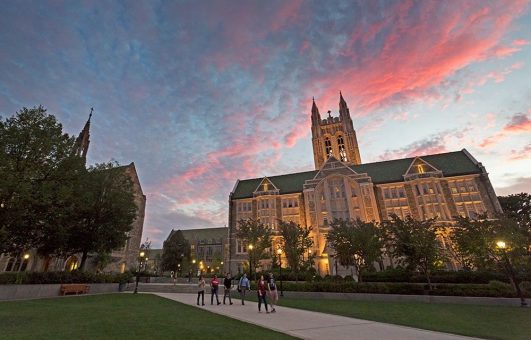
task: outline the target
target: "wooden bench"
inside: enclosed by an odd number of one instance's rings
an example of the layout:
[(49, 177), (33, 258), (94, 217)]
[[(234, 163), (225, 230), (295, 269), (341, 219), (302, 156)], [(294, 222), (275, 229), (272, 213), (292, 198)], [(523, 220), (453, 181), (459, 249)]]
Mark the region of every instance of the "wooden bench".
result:
[(61, 295), (74, 294), (85, 294), (89, 292), (90, 288), (91, 287), (87, 284), (62, 284), (60, 288), (61, 294)]

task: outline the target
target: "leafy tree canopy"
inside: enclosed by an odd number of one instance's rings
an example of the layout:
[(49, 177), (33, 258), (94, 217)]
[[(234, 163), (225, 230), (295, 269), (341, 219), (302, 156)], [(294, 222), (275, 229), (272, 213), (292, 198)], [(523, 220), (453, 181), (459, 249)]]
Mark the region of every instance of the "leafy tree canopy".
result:
[(289, 222), (279, 220), (278, 224), (278, 228), (282, 237), (281, 248), (288, 262), (289, 267), (293, 270), (298, 271), (306, 255), (309, 257), (308, 262), (312, 260), (313, 255), (308, 254), (308, 250), (313, 246), (313, 241), (310, 236), (311, 228), (305, 228), (291, 221)]
[(265, 251), (271, 248), (272, 244), (271, 239), (271, 232), (269, 228), (258, 220), (252, 219), (240, 219), (237, 226), (236, 237), (244, 242), (248, 245), (252, 245), (253, 249), (251, 250), (247, 248), (252, 264), (256, 268), (259, 260), (268, 256)]
[(373, 263), (381, 259), (384, 244), (382, 236), (378, 226), (373, 222), (364, 222), (359, 219), (346, 221), (344, 220), (335, 219), (330, 225), (332, 227), (327, 236), (327, 240), (335, 250), (337, 259), (341, 265), (348, 266), (353, 266), (356, 270), (358, 278), (361, 282), (363, 271), (373, 269)]
[(178, 272), (179, 264), (182, 266), (190, 261), (191, 252), (190, 245), (188, 241), (184, 238), (182, 231), (178, 230), (171, 234), (170, 238), (166, 240), (163, 244), (162, 264), (161, 265), (163, 270), (167, 271), (171, 271)]
[(439, 227), (434, 224), (434, 219), (430, 219), (422, 221), (416, 220), (409, 216), (403, 220), (396, 215), (392, 215), (391, 220), (384, 222), (383, 226), (386, 234), (386, 246), (391, 249), (391, 253), (400, 263), (404, 265), (410, 270), (418, 270), (424, 274), (431, 287), (430, 272), (442, 264), (444, 257), (439, 246), (437, 235), (439, 231)]

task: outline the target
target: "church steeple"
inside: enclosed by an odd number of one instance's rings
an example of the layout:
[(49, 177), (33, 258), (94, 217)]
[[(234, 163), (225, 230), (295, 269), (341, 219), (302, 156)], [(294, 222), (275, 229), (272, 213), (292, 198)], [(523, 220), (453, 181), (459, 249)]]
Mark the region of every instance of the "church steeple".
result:
[(90, 142), (90, 124), (93, 111), (92, 107), (88, 119), (83, 129), (80, 133), (75, 142), (74, 149), (74, 154), (85, 159), (87, 154)]

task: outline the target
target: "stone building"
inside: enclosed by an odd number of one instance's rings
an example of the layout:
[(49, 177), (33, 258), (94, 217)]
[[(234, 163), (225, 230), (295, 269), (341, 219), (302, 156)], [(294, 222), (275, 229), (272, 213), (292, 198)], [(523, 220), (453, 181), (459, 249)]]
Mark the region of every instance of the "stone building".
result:
[[(133, 185), (133, 190), (135, 202), (138, 208), (136, 217), (132, 224), (132, 229), (128, 234), (128, 238), (123, 247), (112, 251), (110, 263), (102, 270), (105, 272), (123, 272), (129, 269), (134, 269), (137, 267), (138, 257), (141, 241), (145, 213), (146, 197), (143, 193), (134, 162), (128, 165), (119, 167), (125, 174), (131, 178)], [(17, 258), (4, 254), (0, 254), (0, 272), (37, 271), (70, 271), (78, 268), (81, 261), (81, 254), (75, 254), (66, 258), (42, 258), (38, 256), (35, 250), (31, 250)], [(86, 158), (90, 142), (90, 125), (92, 114), (92, 110), (89, 118), (75, 142), (74, 153), (78, 156)], [(90, 254), (86, 265), (88, 270), (95, 269), (94, 258), (96, 254)]]
[[(187, 229), (180, 229), (184, 237), (190, 243), (191, 259), (196, 262), (189, 264), (195, 274), (196, 270), (204, 272), (213, 270), (216, 272), (225, 271), (226, 265), (226, 260), (228, 257), (228, 227), (219, 227), (217, 228)], [(167, 239), (170, 239), (173, 233), (177, 231), (172, 229)]]
[[(312, 251), (316, 256), (315, 267), (321, 275), (332, 274), (347, 274), (334, 264), (333, 251), (326, 245), (326, 235), (330, 229), (329, 224), (334, 218), (345, 219), (357, 219), (379, 222), (388, 219), (392, 213), (402, 218), (409, 215), (416, 219), (437, 218), (438, 223), (452, 223), (453, 217), (459, 215), (473, 218), (485, 212), (490, 216), (502, 211), (485, 167), (466, 150), (370, 163), (362, 163), (355, 132), (348, 106), (340, 94), (339, 117), (332, 117), (329, 110), (327, 119), (322, 119), (314, 100), (311, 111), (312, 139), (315, 170), (276, 176), (238, 180), (229, 196), (229, 264), (232, 272), (244, 267), (248, 259), (246, 244), (235, 237), (238, 220), (250, 218), (258, 219), (272, 229), (273, 235), (277, 234), (277, 220), (293, 221), (305, 227), (311, 227), (314, 244)], [(274, 247), (277, 240), (273, 237)]]

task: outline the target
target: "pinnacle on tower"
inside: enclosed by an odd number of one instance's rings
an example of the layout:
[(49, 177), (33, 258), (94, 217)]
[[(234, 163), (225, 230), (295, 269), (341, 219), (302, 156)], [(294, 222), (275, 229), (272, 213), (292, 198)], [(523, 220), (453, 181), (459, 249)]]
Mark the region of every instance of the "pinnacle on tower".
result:
[(347, 105), (347, 104), (342, 95), (342, 93), (340, 90), (340, 99), (339, 104), (340, 110), (344, 108), (348, 108)]
[(317, 106), (315, 102), (315, 100), (312, 96), (312, 102), (313, 100), (311, 112), (312, 112), (312, 122), (318, 123), (321, 119), (319, 111)]
[(83, 129), (80, 133), (75, 142), (74, 147), (74, 152), (76, 155), (81, 157), (85, 159), (88, 151), (88, 149), (90, 142), (90, 124), (93, 111), (92, 107), (88, 119)]

